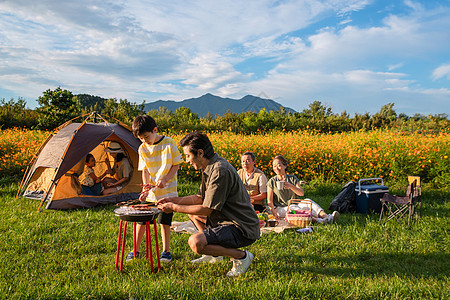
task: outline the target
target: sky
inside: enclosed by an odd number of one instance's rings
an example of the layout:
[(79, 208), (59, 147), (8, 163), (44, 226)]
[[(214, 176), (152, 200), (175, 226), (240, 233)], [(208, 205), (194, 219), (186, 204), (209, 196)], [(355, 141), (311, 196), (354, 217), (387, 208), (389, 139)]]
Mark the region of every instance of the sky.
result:
[(126, 99), (130, 102), (147, 103), (162, 99), (179, 101), (202, 96), (207, 93), (235, 99), (250, 95), (273, 99), (282, 105), (300, 112), (314, 101), (319, 101), (336, 113), (346, 112), (351, 115), (378, 112), (384, 104), (394, 103), (394, 111), (409, 115), (450, 114), (450, 0), (227, 0), (194, 0), (190, 1), (172, 0), (75, 0), (0, 0), (0, 99), (25, 99), (29, 108), (37, 108), (37, 99), (48, 89), (53, 90), (59, 86), (75, 94), (88, 94), (105, 98)]

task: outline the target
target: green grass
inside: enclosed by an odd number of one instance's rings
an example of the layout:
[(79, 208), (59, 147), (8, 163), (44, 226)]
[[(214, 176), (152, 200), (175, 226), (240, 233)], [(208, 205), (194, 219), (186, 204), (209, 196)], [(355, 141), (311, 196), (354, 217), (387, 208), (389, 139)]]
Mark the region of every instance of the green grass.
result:
[[(266, 234), (248, 248), (256, 257), (247, 273), (237, 278), (228, 278), (224, 275), (231, 267), (230, 260), (217, 264), (192, 265), (189, 260), (199, 257), (189, 249), (187, 242), (189, 235), (182, 233), (172, 233), (173, 262), (162, 266), (159, 274), (150, 273), (150, 261), (142, 259), (126, 264), (122, 273), (118, 273), (114, 268), (119, 220), (112, 212), (115, 207), (111, 205), (87, 209), (60, 211), (47, 210), (37, 214), (38, 201), (24, 199), (15, 199), (17, 184), (0, 186), (0, 251), (0, 298), (27, 299), (149, 299), (153, 298), (172, 299), (381, 299), (449, 299), (449, 208), (449, 191), (430, 190), (423, 188), (423, 204), (422, 216), (407, 229), (392, 221), (385, 226), (378, 225), (378, 215), (343, 214), (338, 223), (315, 227), (315, 231), (310, 234), (300, 234), (290, 229), (281, 234)], [(312, 185), (306, 187), (306, 194), (325, 208), (339, 191), (339, 185)], [(199, 184), (179, 184), (180, 195), (190, 194), (198, 190)], [(131, 250), (132, 236), (129, 229), (126, 251)], [(187, 216), (176, 214), (175, 219), (181, 221)]]

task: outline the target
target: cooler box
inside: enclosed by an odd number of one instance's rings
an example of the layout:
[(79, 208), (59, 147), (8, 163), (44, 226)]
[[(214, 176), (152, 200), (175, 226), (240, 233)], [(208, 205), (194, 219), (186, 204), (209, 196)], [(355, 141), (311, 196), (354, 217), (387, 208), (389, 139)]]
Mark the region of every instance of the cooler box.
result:
[[(385, 193), (389, 192), (388, 187), (384, 186), (382, 178), (368, 178), (364, 179), (359, 179), (358, 185), (355, 189), (356, 197), (356, 209), (358, 213), (366, 214), (370, 212), (374, 212), (381, 213), (381, 206), (380, 198), (382, 198)], [(381, 185), (375, 184), (365, 184), (361, 185), (362, 182), (367, 181), (373, 181), (376, 180), (381, 180)]]

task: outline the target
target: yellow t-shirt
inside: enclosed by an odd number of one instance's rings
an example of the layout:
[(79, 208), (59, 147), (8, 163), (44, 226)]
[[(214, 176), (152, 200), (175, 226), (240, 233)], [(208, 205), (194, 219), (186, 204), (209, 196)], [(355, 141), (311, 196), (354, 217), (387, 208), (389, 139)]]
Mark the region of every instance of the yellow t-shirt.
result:
[[(181, 164), (183, 160), (176, 144), (172, 138), (164, 136), (160, 141), (152, 145), (142, 143), (138, 150), (139, 158), (138, 170), (142, 171), (142, 170), (146, 169), (150, 176), (149, 184), (154, 184), (168, 173), (172, 167), (172, 166)], [(167, 183), (166, 187), (161, 189), (157, 187), (148, 193), (147, 201), (154, 202), (165, 197), (174, 197), (178, 196), (177, 189), (177, 174), (175, 174)]]

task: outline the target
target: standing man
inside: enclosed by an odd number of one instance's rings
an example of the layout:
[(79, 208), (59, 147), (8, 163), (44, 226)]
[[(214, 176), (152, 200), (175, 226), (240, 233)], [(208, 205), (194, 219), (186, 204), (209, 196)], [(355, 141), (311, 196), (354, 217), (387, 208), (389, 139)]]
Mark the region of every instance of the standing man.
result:
[(170, 197), (161, 199), (157, 202), (158, 208), (167, 213), (176, 212), (188, 214), (199, 231), (189, 237), (188, 244), (194, 252), (203, 256), (191, 262), (214, 262), (221, 261), (223, 256), (230, 257), (233, 263), (232, 269), (228, 272), (226, 276), (237, 276), (246, 272), (253, 259), (253, 254), (248, 251), (237, 249), (253, 244), (260, 235), (259, 221), (250, 201), (249, 196), (234, 167), (223, 158), (219, 157), (215, 152), (209, 138), (203, 133), (195, 131), (182, 138), (180, 144), (186, 157), (186, 162), (190, 163), (196, 170), (202, 170), (202, 180), (200, 194), (183, 197)]
[(262, 171), (255, 167), (256, 158), (253, 152), (244, 152), (241, 157), (241, 161), (242, 169), (238, 170), (238, 174), (243, 182), (246, 189), (249, 194), (252, 204), (256, 212), (257, 211), (262, 212), (266, 210), (267, 185), (268, 179)]

